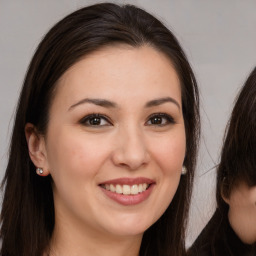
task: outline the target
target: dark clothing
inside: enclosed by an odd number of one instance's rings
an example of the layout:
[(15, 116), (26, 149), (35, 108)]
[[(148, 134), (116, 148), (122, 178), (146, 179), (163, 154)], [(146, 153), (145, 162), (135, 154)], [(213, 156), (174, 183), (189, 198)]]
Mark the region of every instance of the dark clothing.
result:
[(245, 244), (240, 240), (231, 227), (228, 220), (228, 217), (222, 217), (219, 211), (217, 209), (213, 216), (208, 223), (201, 233), (192, 246), (188, 251), (188, 256), (256, 256), (256, 244), (252, 245)]

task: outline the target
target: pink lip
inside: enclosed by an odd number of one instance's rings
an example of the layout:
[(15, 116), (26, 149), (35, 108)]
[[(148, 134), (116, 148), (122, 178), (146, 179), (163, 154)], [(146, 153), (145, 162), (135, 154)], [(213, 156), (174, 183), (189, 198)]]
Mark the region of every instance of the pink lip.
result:
[(141, 177), (137, 178), (122, 178), (110, 180), (106, 181), (100, 184), (110, 184), (117, 185), (115, 184), (126, 185), (142, 184), (145, 183), (150, 184), (150, 185), (147, 190), (143, 192), (136, 195), (125, 195), (112, 192), (105, 189), (101, 186), (100, 187), (104, 194), (109, 197), (109, 198), (122, 205), (128, 206), (129, 205), (135, 205), (141, 203), (147, 199), (150, 195), (153, 190), (155, 183), (153, 180), (147, 178)]
[(151, 184), (156, 182), (151, 179), (142, 177), (132, 178), (124, 177), (126, 178), (121, 178), (105, 181), (100, 184), (110, 184), (117, 185), (115, 184), (126, 185), (144, 184), (143, 183)]

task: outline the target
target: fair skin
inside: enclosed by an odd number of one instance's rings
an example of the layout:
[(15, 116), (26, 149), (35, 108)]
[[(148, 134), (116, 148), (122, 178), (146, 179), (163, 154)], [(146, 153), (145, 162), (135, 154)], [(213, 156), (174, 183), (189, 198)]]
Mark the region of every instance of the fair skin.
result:
[(256, 243), (256, 186), (250, 187), (244, 182), (241, 182), (235, 186), (232, 190), (229, 199), (224, 199), (229, 205), (229, 209), (228, 216), (230, 224), (232, 228), (240, 239), (247, 244), (251, 244)]
[(144, 231), (160, 218), (171, 202), (178, 186), (186, 149), (186, 141), (182, 107), (180, 83), (177, 74), (168, 58), (163, 54), (148, 46), (135, 48), (125, 45), (106, 47), (85, 57), (65, 72), (58, 82), (56, 93), (50, 111), (50, 118), (46, 136), (39, 135), (31, 123), (26, 125), (26, 134), (31, 158), (35, 165), (44, 169), (43, 175), (52, 175), (55, 211), (55, 226), (51, 246), (51, 255), (71, 255), (130, 256), (139, 255), (139, 249)]

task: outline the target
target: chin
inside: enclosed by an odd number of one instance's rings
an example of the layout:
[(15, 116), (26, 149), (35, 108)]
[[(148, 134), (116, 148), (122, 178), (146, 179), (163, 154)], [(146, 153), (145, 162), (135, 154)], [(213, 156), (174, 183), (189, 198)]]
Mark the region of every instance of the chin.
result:
[(136, 236), (141, 235), (155, 222), (149, 222), (151, 221), (145, 222), (147, 221), (139, 219), (135, 220), (135, 219), (132, 220), (127, 217), (125, 220), (120, 223), (119, 221), (119, 225), (111, 226), (113, 227), (108, 229), (111, 230), (111, 233), (120, 236)]
[(249, 236), (246, 234), (241, 234), (243, 235), (239, 234), (241, 235), (238, 234), (239, 237), (243, 243), (251, 245), (255, 243), (256, 243), (256, 238), (251, 236)]

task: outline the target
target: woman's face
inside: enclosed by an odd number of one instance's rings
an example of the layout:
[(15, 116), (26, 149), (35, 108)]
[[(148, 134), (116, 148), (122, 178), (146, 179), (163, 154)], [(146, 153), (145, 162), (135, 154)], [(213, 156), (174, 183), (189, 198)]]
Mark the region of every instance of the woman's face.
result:
[(243, 242), (248, 244), (252, 244), (256, 242), (256, 186), (250, 187), (243, 182), (242, 182), (232, 190), (229, 200), (227, 202), (229, 205), (229, 220), (231, 225), (233, 229)]
[(85, 57), (66, 71), (57, 84), (57, 90), (50, 111), (50, 117), (46, 136), (43, 140), (45, 160), (42, 167), (52, 175), (55, 210), (56, 226), (60, 227), (63, 223), (71, 229), (84, 230), (91, 232), (116, 235), (140, 235), (162, 215), (171, 202), (179, 184), (182, 166), (185, 154), (185, 133), (182, 107), (180, 83), (176, 72), (167, 57), (150, 47), (145, 46), (138, 48), (121, 45), (113, 47), (107, 47)]

